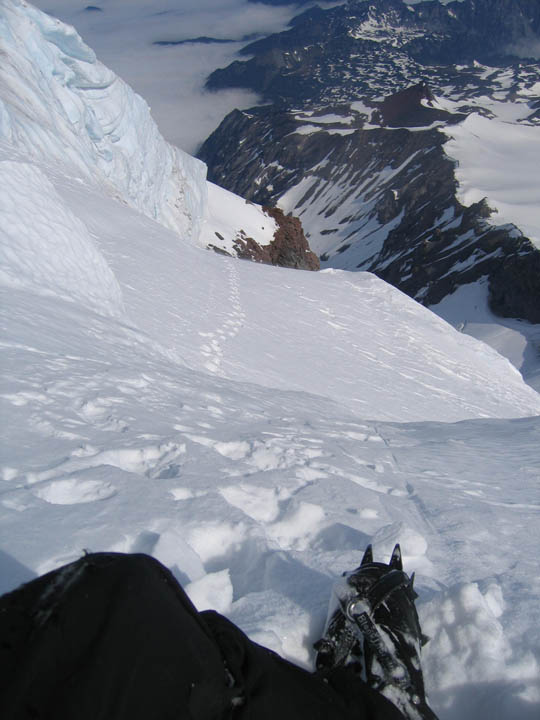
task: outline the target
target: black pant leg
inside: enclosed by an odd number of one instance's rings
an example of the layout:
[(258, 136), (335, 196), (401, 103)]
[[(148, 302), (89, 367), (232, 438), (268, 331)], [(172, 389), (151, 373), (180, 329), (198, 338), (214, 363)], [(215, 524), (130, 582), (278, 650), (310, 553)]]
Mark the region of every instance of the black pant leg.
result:
[(201, 613), (220, 647), (228, 667), (235, 678), (246, 701), (240, 709), (238, 720), (403, 720), (401, 713), (384, 697), (370, 688), (355, 675), (351, 668), (342, 668), (325, 676), (307, 671), (285, 660), (275, 653), (249, 640), (241, 630), (228, 620), (214, 611), (206, 611)]
[(151, 720), (193, 718), (204, 720), (229, 717), (230, 695), (220, 652), (192, 604), (169, 572), (155, 560), (145, 555), (111, 554), (89, 555), (72, 564), (37, 579), (0, 599), (0, 715), (3, 719), (98, 720)]

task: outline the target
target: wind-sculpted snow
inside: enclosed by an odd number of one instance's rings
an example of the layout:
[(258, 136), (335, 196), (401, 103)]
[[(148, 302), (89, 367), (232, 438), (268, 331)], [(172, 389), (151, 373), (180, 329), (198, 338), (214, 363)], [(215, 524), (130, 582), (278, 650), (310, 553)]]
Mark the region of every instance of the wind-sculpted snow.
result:
[(165, 142), (153, 120), (146, 102), (110, 70), (100, 63), (73, 28), (43, 13), (22, 0), (0, 0), (0, 141), (18, 149), (23, 157), (50, 167), (61, 164), (77, 175), (105, 188), (110, 194), (180, 233), (186, 239), (197, 240), (206, 202), (205, 165)]
[(0, 284), (8, 287), (29, 289), (40, 294), (55, 295), (68, 298), (108, 314), (122, 315), (123, 311), (120, 286), (85, 226), (66, 205), (43, 172), (34, 165), (0, 160)]
[(0, 157), (35, 164), (52, 180), (65, 173), (89, 181), (109, 194), (180, 234), (183, 239), (202, 246), (211, 245), (234, 256), (247, 238), (253, 238), (259, 245), (269, 245), (278, 226), (260, 207), (208, 184), (205, 164), (165, 142), (151, 116), (147, 103), (110, 70), (97, 60), (95, 54), (81, 39), (75, 29), (43, 13), (22, 0), (0, 0), (0, 50), (2, 57), (0, 68)]

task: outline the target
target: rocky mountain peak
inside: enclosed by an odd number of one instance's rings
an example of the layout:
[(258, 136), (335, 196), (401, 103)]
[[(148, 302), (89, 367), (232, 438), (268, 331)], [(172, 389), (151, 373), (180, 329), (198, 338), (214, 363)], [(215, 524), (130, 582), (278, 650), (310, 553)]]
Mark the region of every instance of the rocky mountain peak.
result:
[(463, 117), (443, 110), (436, 106), (435, 98), (427, 82), (423, 81), (385, 97), (383, 101), (378, 103), (373, 103), (375, 110), (371, 117), (371, 121), (376, 123), (383, 127), (426, 127), (438, 121), (456, 122)]

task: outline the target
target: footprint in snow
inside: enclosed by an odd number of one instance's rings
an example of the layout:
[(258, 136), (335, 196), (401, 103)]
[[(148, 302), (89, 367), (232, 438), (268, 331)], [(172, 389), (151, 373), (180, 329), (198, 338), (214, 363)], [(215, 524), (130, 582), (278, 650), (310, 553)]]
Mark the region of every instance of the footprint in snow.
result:
[[(276, 488), (261, 487), (246, 483), (240, 483), (231, 486), (220, 488), (219, 492), (226, 501), (231, 505), (239, 509), (247, 515), (258, 522), (269, 523), (275, 521), (278, 516), (280, 511), (280, 507), (279, 503), (285, 498), (282, 493)], [(287, 493), (288, 498), (291, 493)]]
[(79, 480), (75, 477), (53, 481), (43, 486), (38, 487), (33, 490), (34, 495), (47, 503), (59, 505), (71, 505), (94, 502), (112, 498), (116, 493), (116, 489), (112, 484), (97, 480)]
[(266, 528), (267, 535), (283, 550), (295, 550), (302, 551), (307, 549), (313, 539), (321, 528), (325, 517), (325, 513), (322, 507), (311, 503), (301, 502), (292, 507), (282, 519)]

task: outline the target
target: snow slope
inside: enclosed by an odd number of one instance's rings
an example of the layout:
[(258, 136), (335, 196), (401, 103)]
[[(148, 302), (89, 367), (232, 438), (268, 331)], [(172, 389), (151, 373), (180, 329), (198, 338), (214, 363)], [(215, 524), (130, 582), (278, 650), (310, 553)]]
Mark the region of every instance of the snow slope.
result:
[(496, 317), (488, 307), (488, 284), (486, 277), (477, 282), (462, 286), (437, 305), (429, 308), (458, 330), (486, 343), (509, 360), (521, 373), (525, 381), (532, 387), (540, 392), (540, 326), (523, 320)]
[(230, 254), (236, 256), (235, 242), (247, 238), (256, 238), (259, 245), (267, 245), (271, 243), (278, 228), (275, 220), (263, 212), (261, 206), (248, 201), (210, 182), (207, 182), (208, 200), (208, 205), (201, 228), (198, 244), (202, 247), (211, 246)]
[[(170, 567), (199, 607), (216, 607), (256, 639), (308, 668), (314, 659), (311, 645), (322, 630), (331, 584), (343, 569), (354, 567), (369, 541), (383, 560), (399, 539), (408, 571), (416, 570), (420, 612), (430, 640), (423, 660), (432, 703), (442, 720), (537, 718), (540, 707), (540, 583), (539, 560), (540, 398), (506, 360), (369, 274), (310, 273), (257, 265), (203, 251), (117, 198), (87, 173), (74, 173), (70, 154), (55, 163), (13, 139), (0, 148), (1, 341), (0, 592), (81, 555), (82, 549), (149, 552)], [(50, 107), (49, 120), (64, 129), (63, 111)], [(231, 204), (215, 210), (230, 218)], [(41, 125), (32, 130), (40, 143)]]
[[(199, 607), (218, 607), (258, 641), (309, 667), (312, 644), (323, 626), (331, 582), (340, 571), (355, 564), (369, 541), (379, 557), (387, 556), (394, 541), (402, 541), (407, 569), (417, 571), (421, 613), (432, 640), (424, 657), (433, 704), (443, 720), (473, 719), (488, 711), (498, 718), (534, 718), (539, 708), (538, 499), (540, 418), (500, 419), (540, 413), (540, 400), (509, 364), (483, 345), (460, 334), (402, 294), (369, 275), (303, 273), (224, 258), (178, 242), (175, 234), (87, 185), (56, 174), (49, 180), (30, 166), (4, 160), (0, 166), (20, 184), (17, 218), (1, 212), (3, 248), (24, 282), (2, 288), (2, 443), (0, 533), (2, 591), (80, 555), (82, 549), (150, 552), (173, 570)], [(102, 270), (91, 275), (95, 292), (75, 291), (67, 282), (76, 268), (65, 266), (49, 241), (67, 216), (74, 239), (86, 244), (78, 273), (82, 276), (90, 258)], [(49, 216), (33, 203), (39, 185), (57, 204)], [(39, 221), (44, 242), (13, 247)], [(2, 184), (2, 208), (14, 192)], [(453, 424), (425, 420), (474, 418)]]
[(150, 220), (141, 232), (141, 217), (83, 185), (57, 177), (54, 183), (70, 209), (82, 220), (91, 237), (98, 239), (105, 260), (119, 282), (128, 320), (166, 349), (167, 354), (190, 367), (233, 380), (252, 382), (266, 387), (314, 393), (337, 401), (366, 418), (382, 420), (457, 420), (482, 417), (517, 417), (540, 413), (540, 396), (524, 384), (519, 371), (492, 349), (458, 332), (414, 301), (370, 274), (329, 271), (314, 273), (282, 269), (201, 254), (200, 249), (181, 243)]

